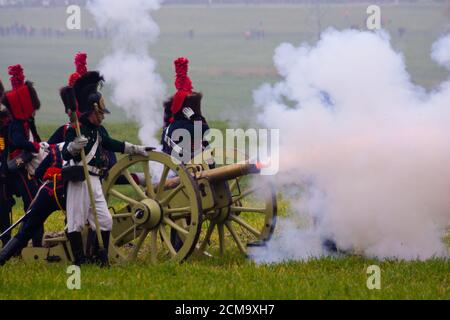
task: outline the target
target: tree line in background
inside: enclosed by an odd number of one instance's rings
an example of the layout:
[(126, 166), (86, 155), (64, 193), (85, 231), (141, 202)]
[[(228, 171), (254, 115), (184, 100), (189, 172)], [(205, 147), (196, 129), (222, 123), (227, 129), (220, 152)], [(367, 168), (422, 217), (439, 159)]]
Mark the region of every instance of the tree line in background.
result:
[[(205, 5), (224, 4), (245, 4), (249, 5), (256, 4), (315, 4), (319, 3), (326, 4), (362, 4), (366, 3), (375, 4), (403, 4), (412, 3), (410, 4), (419, 3), (450, 3), (450, 0), (165, 0), (164, 3), (168, 5), (173, 4), (201, 4)], [(0, 7), (37, 7), (60, 6), (67, 6), (73, 4), (84, 6), (88, 0), (0, 0)]]

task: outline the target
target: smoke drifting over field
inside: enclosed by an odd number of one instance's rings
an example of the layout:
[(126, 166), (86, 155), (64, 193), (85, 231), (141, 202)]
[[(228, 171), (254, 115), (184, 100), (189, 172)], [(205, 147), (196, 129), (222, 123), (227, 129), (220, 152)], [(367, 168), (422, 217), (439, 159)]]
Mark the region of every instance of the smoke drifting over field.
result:
[[(410, 259), (428, 259), (434, 257), (448, 257), (448, 251), (442, 240), (450, 223), (450, 81), (443, 82), (435, 91), (429, 93), (412, 83), (402, 55), (391, 48), (389, 36), (385, 32), (375, 33), (350, 30), (340, 32), (329, 29), (315, 46), (283, 44), (276, 49), (274, 62), (283, 80), (272, 86), (266, 84), (254, 93), (256, 105), (263, 109), (261, 118), (269, 128), (281, 128), (280, 165), (281, 174), (277, 179), (281, 187), (288, 185), (287, 191), (302, 190), (299, 200), (294, 201), (295, 217), (281, 220), (275, 237), (266, 248), (259, 248), (252, 253), (257, 262), (275, 262), (292, 259), (301, 260), (328, 254), (321, 247), (323, 239), (334, 239), (340, 249), (356, 251), (368, 257)], [(449, 67), (450, 35), (434, 43), (432, 57), (441, 64)], [(305, 218), (311, 222), (309, 229), (298, 227)]]
[(113, 90), (112, 101), (126, 111), (127, 116), (138, 122), (140, 129), (139, 136), (143, 144), (150, 146), (154, 146), (160, 143), (153, 137), (161, 125), (161, 119), (155, 115), (160, 114), (165, 93), (165, 86), (162, 79), (155, 71), (156, 65), (155, 61), (149, 54), (149, 45), (158, 39), (159, 33), (159, 28), (151, 16), (151, 12), (159, 9), (162, 0), (89, 0), (88, 9), (93, 15), (97, 24), (100, 28), (108, 30), (111, 37), (111, 53), (102, 59), (99, 68), (106, 79), (107, 85), (111, 86)]
[(445, 36), (440, 39), (433, 45), (432, 52), (432, 58), (441, 65), (445, 67), (449, 70), (450, 70), (450, 33), (449, 34)]

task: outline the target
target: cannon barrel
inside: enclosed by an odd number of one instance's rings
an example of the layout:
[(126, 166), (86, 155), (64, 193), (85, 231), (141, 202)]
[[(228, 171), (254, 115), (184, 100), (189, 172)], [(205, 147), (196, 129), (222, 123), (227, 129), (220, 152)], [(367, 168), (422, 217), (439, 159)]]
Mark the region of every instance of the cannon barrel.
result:
[(212, 182), (226, 181), (238, 178), (244, 176), (252, 174), (259, 174), (261, 171), (261, 166), (259, 163), (255, 164), (246, 163), (242, 164), (233, 164), (221, 167), (203, 171), (197, 173), (195, 178), (200, 179), (205, 178)]
[[(215, 182), (226, 181), (238, 178), (244, 176), (254, 174), (259, 174), (263, 165), (259, 162), (255, 164), (247, 163), (234, 164), (228, 165), (218, 168), (196, 172), (194, 178), (197, 179), (206, 179), (213, 183)], [(167, 179), (165, 186), (166, 189), (170, 189), (175, 187), (179, 184), (179, 180), (178, 176), (173, 178)]]

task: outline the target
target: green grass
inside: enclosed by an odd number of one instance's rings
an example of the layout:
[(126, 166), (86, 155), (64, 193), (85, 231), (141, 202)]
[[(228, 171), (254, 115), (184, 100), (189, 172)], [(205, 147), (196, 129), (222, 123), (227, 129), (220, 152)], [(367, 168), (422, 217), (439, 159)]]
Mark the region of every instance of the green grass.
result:
[[(450, 299), (450, 264), (440, 260), (425, 262), (386, 262), (370, 261), (357, 257), (335, 259), (331, 258), (310, 261), (305, 263), (296, 262), (274, 265), (258, 266), (236, 254), (228, 253), (225, 257), (218, 259), (191, 259), (186, 263), (181, 265), (165, 263), (154, 266), (142, 263), (118, 266), (105, 270), (90, 266), (83, 268), (81, 277), (82, 287), (80, 291), (71, 291), (66, 288), (67, 275), (66, 266), (42, 264), (29, 265), (16, 261), (0, 269), (0, 299), (179, 299), (183, 300), (200, 299)], [(367, 277), (366, 270), (372, 264), (380, 265), (382, 271), (381, 290), (368, 290), (366, 286)]]

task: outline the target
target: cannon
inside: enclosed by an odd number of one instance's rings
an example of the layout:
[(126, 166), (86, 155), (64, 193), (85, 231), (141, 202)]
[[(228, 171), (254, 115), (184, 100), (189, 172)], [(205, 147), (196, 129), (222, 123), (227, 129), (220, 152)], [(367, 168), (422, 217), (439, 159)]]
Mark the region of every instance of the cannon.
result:
[[(277, 204), (276, 195), (270, 184), (259, 175), (261, 169), (259, 164), (241, 163), (212, 168), (205, 161), (201, 164), (180, 164), (168, 155), (157, 151), (150, 151), (147, 157), (139, 156), (125, 156), (110, 171), (103, 184), (103, 189), (113, 220), (112, 237), (109, 250), (110, 260), (117, 263), (132, 261), (149, 261), (153, 263), (168, 261), (183, 262), (194, 253), (200, 256), (215, 256), (224, 254), (227, 248), (237, 248), (242, 254), (246, 254), (249, 246), (261, 245), (270, 239), (275, 229), (277, 213)], [(46, 240), (46, 248), (25, 248), (22, 253), (24, 260), (69, 261), (73, 259), (67, 237), (63, 236)], [(118, 180), (126, 179), (127, 184), (117, 184)]]

